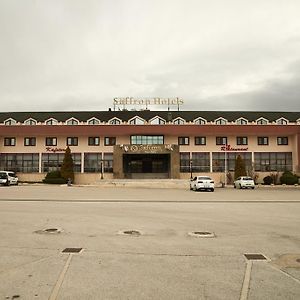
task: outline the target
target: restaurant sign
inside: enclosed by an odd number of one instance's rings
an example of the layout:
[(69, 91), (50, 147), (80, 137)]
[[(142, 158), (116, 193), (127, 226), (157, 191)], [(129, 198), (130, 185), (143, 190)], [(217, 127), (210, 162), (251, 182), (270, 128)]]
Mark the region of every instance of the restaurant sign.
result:
[(221, 146), (221, 151), (248, 151), (248, 147), (243, 148), (243, 147), (238, 148), (232, 147), (230, 146), (232, 145), (223, 145), (225, 146)]

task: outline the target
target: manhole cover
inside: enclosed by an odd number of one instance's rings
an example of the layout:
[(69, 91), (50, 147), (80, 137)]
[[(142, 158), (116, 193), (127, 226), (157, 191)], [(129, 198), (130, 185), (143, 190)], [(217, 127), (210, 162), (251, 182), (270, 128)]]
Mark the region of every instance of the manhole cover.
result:
[(62, 232), (62, 229), (56, 228), (45, 228), (47, 229), (39, 230), (35, 231), (35, 233), (42, 234), (58, 234)]
[(249, 260), (265, 260), (267, 259), (264, 255), (260, 254), (244, 254), (245, 257)]
[(215, 237), (215, 233), (206, 231), (196, 231), (192, 232), (189, 232), (188, 235), (195, 237), (210, 238)]
[(66, 248), (61, 252), (64, 253), (80, 253), (82, 250), (82, 248)]
[(139, 236), (142, 235), (142, 232), (137, 230), (122, 230), (124, 231), (119, 231), (118, 234), (125, 235), (135, 236)]

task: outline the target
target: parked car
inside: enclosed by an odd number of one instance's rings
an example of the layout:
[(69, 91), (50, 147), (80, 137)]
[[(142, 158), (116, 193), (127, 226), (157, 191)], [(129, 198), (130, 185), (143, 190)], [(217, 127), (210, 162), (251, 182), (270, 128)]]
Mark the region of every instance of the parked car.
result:
[(207, 176), (197, 176), (190, 180), (190, 190), (198, 191), (199, 190), (203, 190), (214, 191), (214, 182), (211, 177)]
[[(17, 175), (14, 172), (10, 171), (0, 171), (1, 177), (2, 175), (4, 182), (5, 180), (5, 185), (18, 185), (18, 179)], [(7, 180), (5, 178), (6, 176)]]
[(234, 188), (241, 188), (239, 189), (246, 188), (250, 188), (254, 189), (255, 188), (255, 184), (254, 180), (250, 177), (244, 176), (240, 176), (242, 177), (238, 177), (234, 182)]
[(5, 172), (0, 172), (0, 184), (3, 185), (7, 185), (5, 186), (9, 185), (9, 181), (8, 176)]

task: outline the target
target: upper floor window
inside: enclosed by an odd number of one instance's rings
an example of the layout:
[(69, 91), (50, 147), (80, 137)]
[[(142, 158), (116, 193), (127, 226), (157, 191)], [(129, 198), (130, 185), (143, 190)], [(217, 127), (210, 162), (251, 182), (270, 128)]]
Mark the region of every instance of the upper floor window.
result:
[(195, 145), (206, 145), (206, 137), (204, 136), (199, 136), (195, 137)]
[(227, 137), (225, 137), (217, 136), (216, 139), (216, 145), (227, 145)]
[(240, 118), (236, 120), (236, 124), (239, 125), (247, 125), (248, 124), (248, 120), (244, 118)]
[(67, 146), (78, 146), (78, 137), (67, 137)]
[(25, 137), (24, 140), (24, 146), (36, 146), (36, 138), (34, 137)]
[(15, 122), (17, 121), (11, 118), (10, 118), (4, 121), (5, 126), (6, 125), (16, 125), (17, 122)]
[(157, 116), (153, 118), (149, 121), (150, 124), (155, 125), (161, 125), (166, 123), (167, 122), (163, 119)]
[(264, 118), (260, 118), (256, 120), (256, 123), (259, 125), (267, 125), (268, 124), (268, 120)]
[(79, 121), (78, 120), (74, 118), (71, 118), (67, 120), (66, 123), (68, 125), (78, 125), (79, 123)]
[(100, 120), (94, 117), (90, 119), (89, 119), (87, 123), (89, 124), (87, 125), (96, 125), (100, 124)]
[(100, 137), (89, 137), (88, 140), (88, 145), (91, 146), (99, 146), (100, 144)]
[(55, 137), (46, 137), (45, 142), (46, 146), (57, 146), (57, 138)]
[(216, 125), (226, 125), (227, 124), (227, 120), (221, 117), (221, 118), (216, 119), (215, 122)]
[(37, 123), (38, 122), (34, 119), (30, 118), (24, 121), (25, 126), (26, 125), (36, 125)]
[(181, 145), (189, 145), (189, 137), (178, 137), (178, 144)]
[(173, 120), (173, 124), (177, 125), (181, 125), (185, 124), (185, 120), (179, 117)]
[(134, 135), (132, 136), (131, 137), (131, 144), (138, 144), (136, 145), (144, 144), (148, 145), (157, 144), (164, 144), (164, 136), (162, 135), (157, 136), (147, 135)]
[(107, 146), (111, 146), (116, 145), (116, 137), (105, 137), (104, 140), (104, 145)]
[(204, 119), (200, 117), (201, 118), (198, 118), (193, 121), (195, 125), (196, 124), (199, 125), (203, 125), (207, 123), (208, 122)]
[(16, 138), (14, 137), (5, 137), (4, 140), (4, 146), (16, 146)]
[(288, 137), (277, 137), (277, 145), (288, 145)]
[(117, 118), (114, 118), (110, 120), (109, 121), (108, 123), (112, 125), (117, 125), (121, 124), (121, 120)]
[(287, 125), (288, 124), (288, 120), (282, 117), (282, 118), (277, 119), (276, 122), (278, 125)]
[(269, 143), (269, 138), (267, 137), (259, 137), (257, 138), (258, 142), (258, 145), (268, 145)]
[(248, 137), (242, 136), (240, 136), (236, 138), (236, 144), (239, 145), (248, 145)]
[(49, 118), (51, 119), (46, 120), (45, 124), (48, 125), (57, 125), (58, 123), (59, 122), (55, 119), (53, 118)]
[(136, 117), (133, 118), (129, 120), (129, 124), (134, 125), (141, 125), (145, 124), (145, 120), (141, 118), (136, 116)]

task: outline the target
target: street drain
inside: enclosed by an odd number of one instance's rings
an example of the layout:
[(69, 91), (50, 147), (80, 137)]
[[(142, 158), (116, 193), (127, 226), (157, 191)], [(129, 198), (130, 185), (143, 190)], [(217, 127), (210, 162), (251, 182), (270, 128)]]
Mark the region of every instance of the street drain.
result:
[(189, 232), (188, 235), (195, 237), (208, 238), (212, 238), (216, 236), (215, 233), (206, 231), (195, 231), (193, 232)]
[(264, 255), (260, 254), (244, 254), (244, 256), (245, 256), (247, 260), (265, 260), (267, 259)]
[(35, 233), (42, 234), (58, 234), (62, 232), (62, 229), (56, 228), (46, 228), (46, 229), (34, 231)]
[(80, 253), (82, 250), (82, 248), (66, 248), (61, 252), (64, 253)]
[(119, 231), (118, 234), (124, 235), (137, 236), (135, 237), (142, 235), (142, 233), (140, 231), (136, 230), (126, 230), (122, 231)]

